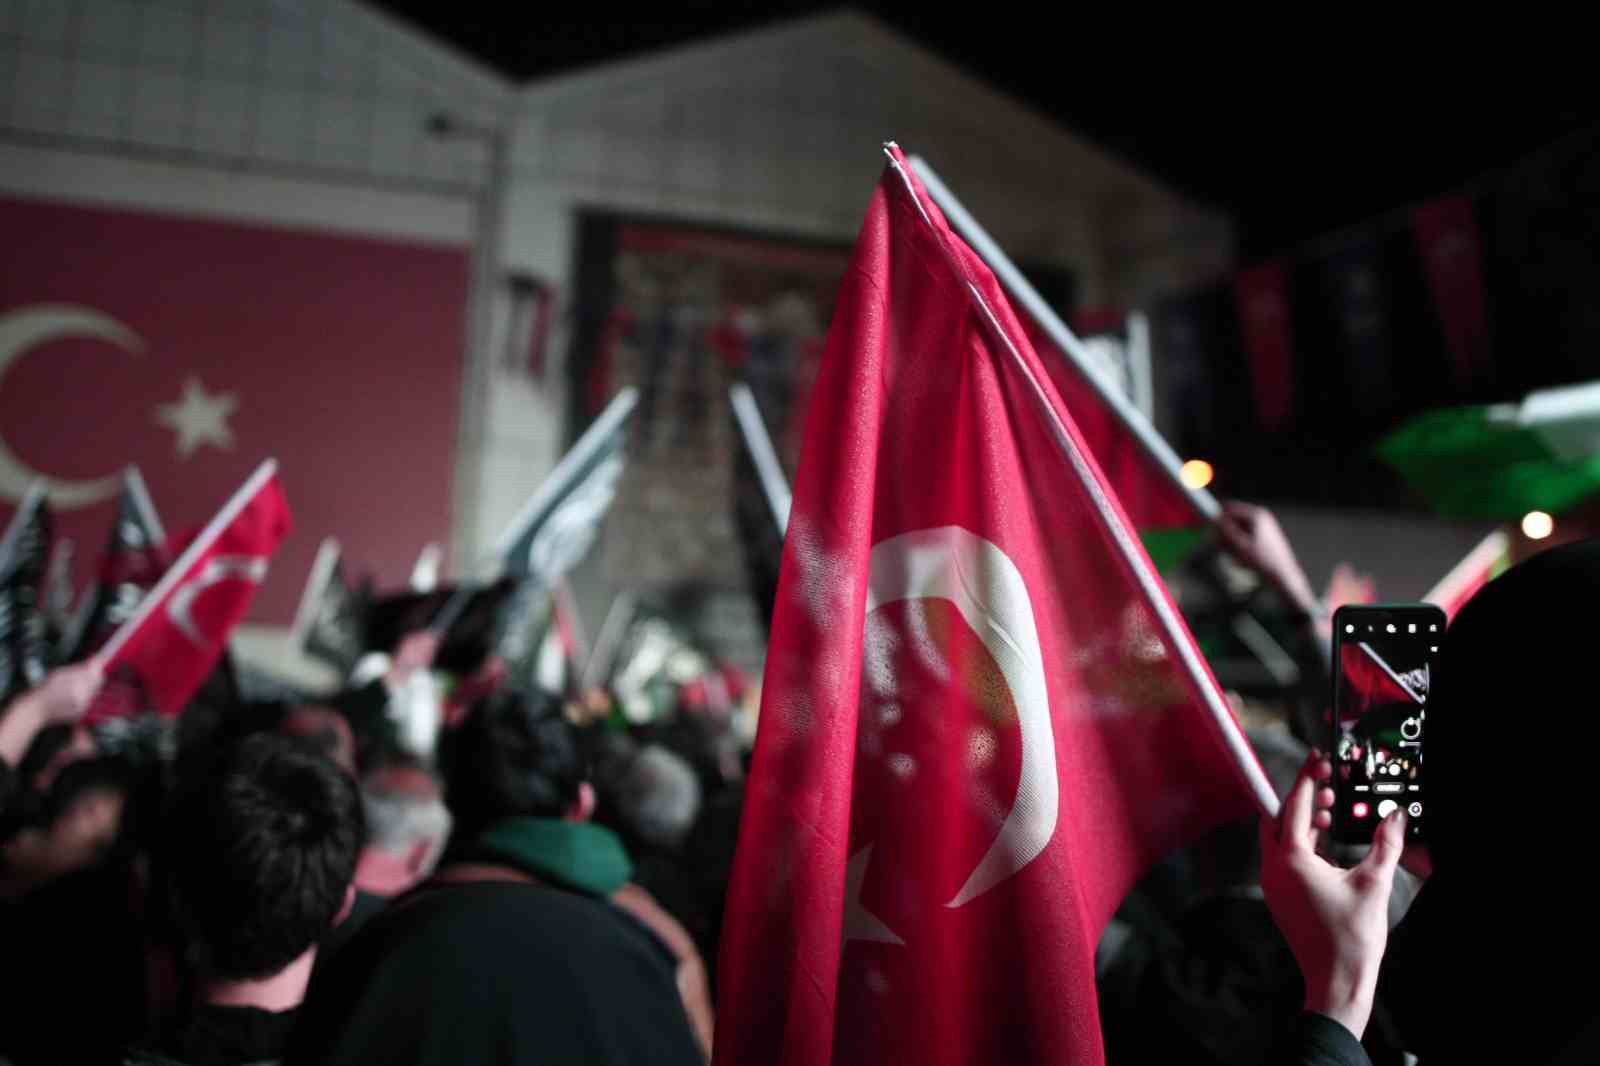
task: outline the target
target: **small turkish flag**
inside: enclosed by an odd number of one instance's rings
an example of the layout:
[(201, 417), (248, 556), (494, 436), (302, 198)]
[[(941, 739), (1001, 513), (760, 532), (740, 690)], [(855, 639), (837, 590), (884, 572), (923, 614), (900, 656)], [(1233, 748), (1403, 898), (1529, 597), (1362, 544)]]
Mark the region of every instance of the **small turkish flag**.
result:
[(1100, 931), (1144, 867), (1218, 823), (1275, 800), (1129, 522), (988, 268), (951, 231), (896, 152), (873, 200), (841, 291), (810, 410), (781, 568), (759, 727), (722, 937), (717, 1063), (1102, 1063), (1093, 962)]
[[(165, 714), (176, 715), (208, 676), (226, 647), (229, 633), (242, 618), (267, 572), (269, 561), (290, 529), (291, 519), (274, 461), (264, 462), (182, 554), (123, 626), (97, 654), (111, 682), (124, 682), (140, 688), (148, 701)], [(89, 717), (105, 717), (112, 713), (97, 705)]]

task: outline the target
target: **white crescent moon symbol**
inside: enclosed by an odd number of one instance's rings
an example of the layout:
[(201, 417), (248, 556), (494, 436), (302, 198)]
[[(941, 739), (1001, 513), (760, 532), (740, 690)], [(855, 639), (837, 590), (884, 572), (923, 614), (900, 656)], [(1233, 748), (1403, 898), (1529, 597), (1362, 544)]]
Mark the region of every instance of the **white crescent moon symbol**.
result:
[(895, 536), (871, 548), (867, 613), (893, 602), (912, 599), (939, 599), (951, 601), (994, 658), (1007, 683), (1017, 709), (1022, 750), (1020, 779), (1015, 801), (995, 841), (947, 907), (959, 907), (1006, 880), (1039, 855), (1052, 838), (1058, 817), (1059, 783), (1042, 653), (1027, 588), (1016, 565), (993, 543), (957, 526), (944, 526)]
[[(141, 352), (144, 345), (137, 335), (115, 320), (91, 308), (65, 304), (37, 304), (0, 315), (0, 381), (13, 363), (39, 344), (66, 337), (90, 337), (114, 344), (131, 353)], [(117, 473), (100, 479), (72, 481), (52, 478), (27, 466), (0, 436), (0, 495), (14, 502), (21, 500), (32, 481), (46, 481), (51, 503), (61, 509), (72, 509), (110, 498), (120, 489), (121, 477)]]
[(209, 560), (199, 574), (174, 590), (167, 604), (167, 613), (172, 624), (199, 648), (205, 649), (209, 644), (193, 622), (191, 611), (194, 601), (204, 590), (231, 577), (260, 585), (269, 570), (267, 558), (259, 556), (218, 556)]

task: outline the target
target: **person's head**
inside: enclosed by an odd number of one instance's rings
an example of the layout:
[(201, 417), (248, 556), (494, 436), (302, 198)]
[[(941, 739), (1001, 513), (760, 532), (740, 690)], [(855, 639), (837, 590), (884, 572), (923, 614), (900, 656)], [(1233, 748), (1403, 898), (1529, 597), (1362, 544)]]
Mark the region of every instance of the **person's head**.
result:
[(205, 758), (188, 764), (176, 785), (164, 827), (174, 906), (194, 960), (211, 979), (250, 980), (273, 976), (312, 948), (332, 927), (352, 894), (352, 881), (363, 836), (361, 801), (353, 778), (305, 742), (272, 733), (259, 733), (222, 743)]
[(8, 891), (23, 893), (67, 875), (99, 866), (113, 852), (122, 834), (124, 812), (128, 798), (125, 789), (109, 783), (99, 782), (74, 790), (69, 800), (53, 808), (50, 819), (26, 826), (8, 837), (0, 848), (0, 868)]
[(444, 803), (437, 777), (418, 759), (402, 752), (385, 755), (377, 766), (362, 779), (361, 790), (368, 835), (356, 879), (358, 888), (381, 895), (395, 895), (407, 890), (433, 872), (451, 833), (452, 818)]
[(1571, 962), (1600, 951), (1600, 930), (1582, 857), (1590, 837), (1587, 799), (1599, 729), (1594, 706), (1593, 605), (1600, 596), (1600, 539), (1560, 546), (1523, 562), (1484, 587), (1455, 617), (1446, 634), (1429, 698), (1425, 740), (1426, 840), (1434, 871), (1391, 938), (1384, 958), (1386, 1001), (1410, 1048), (1427, 1061), (1546, 1061), (1594, 1014), (1589, 987), (1571, 978)]
[(356, 744), (352, 730), (345, 718), (335, 710), (325, 706), (310, 704), (287, 709), (279, 729), (287, 735), (301, 738), (328, 757), (349, 774), (356, 774)]
[[(1458, 614), (1448, 629), (1430, 702), (1425, 755), (1429, 845), (1436, 870), (1470, 864), (1483, 855), (1485, 842), (1517, 839), (1522, 854), (1554, 857), (1585, 833), (1577, 817), (1585, 808), (1583, 791), (1592, 772), (1592, 751), (1600, 733), (1594, 713), (1594, 626), (1588, 615), (1600, 594), (1600, 538), (1555, 548), (1518, 565), (1483, 588)], [(1538, 797), (1522, 804), (1497, 781), (1524, 759), (1529, 759)], [(1521, 878), (1520, 867), (1505, 874)]]
[(672, 851), (678, 850), (694, 824), (701, 808), (701, 790), (698, 778), (687, 761), (667, 748), (657, 745), (645, 745), (626, 758), (610, 761), (606, 771), (597, 775), (600, 804), (625, 835), (650, 847)]
[(0, 872), (12, 890), (25, 891), (65, 875), (101, 864), (127, 838), (124, 814), (134, 785), (133, 774), (123, 760), (101, 753), (90, 731), (80, 724), (56, 724), (41, 730), (19, 763), (17, 774), (22, 788), (6, 815), (5, 843), (0, 851)]
[(500, 692), (474, 708), (455, 736), (446, 798), (460, 834), (472, 836), (498, 820), (510, 817), (587, 818), (593, 809), (593, 791), (587, 780), (587, 769), (575, 729), (562, 715), (558, 701), (540, 696)]

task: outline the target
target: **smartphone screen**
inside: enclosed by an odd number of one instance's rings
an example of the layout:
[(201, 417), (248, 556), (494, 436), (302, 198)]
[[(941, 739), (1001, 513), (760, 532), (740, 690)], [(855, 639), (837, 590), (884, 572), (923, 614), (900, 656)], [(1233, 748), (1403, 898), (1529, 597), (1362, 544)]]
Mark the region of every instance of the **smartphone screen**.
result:
[(1446, 629), (1444, 612), (1431, 604), (1342, 607), (1334, 617), (1334, 694), (1332, 743), (1335, 799), (1333, 838), (1346, 843), (1370, 843), (1380, 822), (1398, 808), (1409, 814), (1408, 839), (1424, 839), (1427, 804), (1423, 753), (1430, 695)]

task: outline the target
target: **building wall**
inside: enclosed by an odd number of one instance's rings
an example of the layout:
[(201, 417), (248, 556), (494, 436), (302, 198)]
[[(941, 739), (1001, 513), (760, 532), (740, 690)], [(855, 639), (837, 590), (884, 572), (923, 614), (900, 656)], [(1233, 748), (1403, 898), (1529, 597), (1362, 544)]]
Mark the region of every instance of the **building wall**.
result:
[[(468, 245), (490, 180), (485, 138), (440, 139), (426, 132), (428, 117), (444, 112), (476, 127), (505, 130), (509, 164), (499, 208), (501, 265), (543, 277), (568, 294), (577, 210), (599, 208), (850, 242), (882, 165), (879, 143), (891, 137), (926, 157), (1015, 258), (1070, 268), (1086, 305), (1128, 307), (1225, 264), (1230, 248), (1226, 222), (1184, 201), (862, 15), (831, 16), (520, 88), (354, 0), (0, 0), (0, 189), (11, 194)], [(499, 365), (509, 310), (502, 299), (490, 312), (492, 335), (467, 372), (463, 410), (481, 413), (459, 454), (453, 568), (469, 568), (558, 457), (565, 437), (559, 367), (541, 383)], [(550, 350), (559, 357), (567, 339), (558, 326)]]

